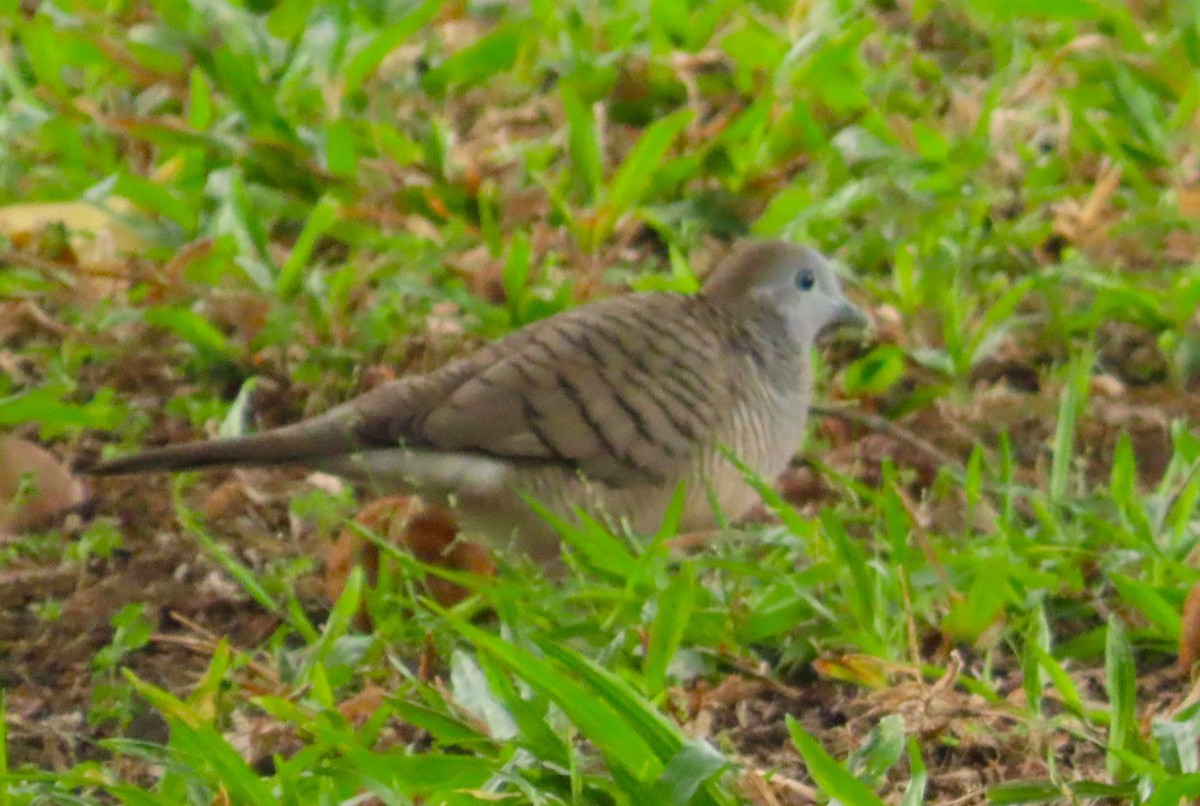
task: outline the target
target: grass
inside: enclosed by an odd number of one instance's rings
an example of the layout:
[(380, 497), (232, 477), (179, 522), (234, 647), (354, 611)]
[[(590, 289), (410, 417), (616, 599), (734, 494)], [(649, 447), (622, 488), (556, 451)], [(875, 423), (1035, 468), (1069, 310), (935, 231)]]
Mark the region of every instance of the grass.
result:
[(1182, 608), (1195, 571), (1200, 355), (1200, 6), (1193, 2), (756, 2), (466, 3), (299, 0), (9, 3), (0, 12), (0, 422), (69, 456), (313, 414), (391, 373), (427, 369), (480, 341), (620, 288), (693, 290), (725, 240), (749, 233), (808, 241), (853, 268), (851, 295), (874, 314), (872, 341), (823, 351), (821, 389), (870, 416), (832, 412), (813, 426), (803, 466), (763, 493), (770, 518), (734, 527), (699, 551), (669, 553), (670, 528), (646, 543), (587, 524), (564, 529), (566, 574), (553, 582), (520, 557), (502, 556), (495, 580), (461, 577), (476, 593), (450, 610), (432, 604), (419, 580), (426, 567), (387, 545), (380, 584), (351, 573), (334, 604), (321, 599), (319, 556), (356, 510), (349, 491), (263, 476), (115, 482), (98, 490), (100, 517), (76, 529), (0, 543), (5, 731), (0, 731), (0, 803), (801, 803), (1021, 803), (1109, 798), (1162, 805), (1200, 797), (1200, 717), (1177, 647), (1198, 640)]

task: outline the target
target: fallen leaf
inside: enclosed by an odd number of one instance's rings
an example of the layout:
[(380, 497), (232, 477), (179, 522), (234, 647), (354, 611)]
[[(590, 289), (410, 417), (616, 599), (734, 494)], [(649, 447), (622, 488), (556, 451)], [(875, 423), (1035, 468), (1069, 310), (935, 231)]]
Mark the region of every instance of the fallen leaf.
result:
[(341, 716), (356, 726), (361, 726), (371, 715), (375, 713), (388, 696), (388, 692), (378, 686), (368, 683), (360, 692), (341, 702), (338, 706), (338, 711)]
[(1183, 263), (1189, 263), (1200, 259), (1200, 235), (1186, 230), (1178, 229), (1167, 233), (1164, 245), (1164, 253), (1167, 258)]
[(1176, 190), (1178, 207), (1181, 214), (1187, 216), (1200, 218), (1200, 187), (1177, 187)]
[[(346, 528), (330, 548), (326, 561), (325, 578), (326, 599), (332, 604), (341, 596), (351, 570), (356, 566), (363, 567), (366, 579), (373, 586), (377, 583), (380, 554), (379, 548), (373, 543), (364, 539), (351, 528)], [(388, 532), (384, 529), (397, 514), (408, 510), (413, 499), (406, 497), (389, 497), (371, 503), (356, 516), (355, 522), (368, 530), (390, 538)], [(354, 623), (357, 628), (364, 631), (371, 630), (371, 621), (364, 606), (355, 616)]]
[(235, 479), (230, 479), (225, 481), (211, 491), (205, 498), (200, 507), (201, 512), (207, 520), (217, 520), (231, 516), (248, 505), (248, 498), (242, 484)]
[(124, 256), (144, 251), (148, 245), (145, 239), (120, 216), (132, 206), (121, 199), (112, 199), (101, 205), (84, 202), (59, 202), (25, 203), (0, 206), (0, 233), (19, 249), (35, 246), (40, 236), (51, 227), (60, 226), (65, 230), (67, 243), (80, 271), (76, 292), (93, 299), (112, 293), (125, 285), (129, 279), (121, 270)]
[(888, 682), (884, 663), (878, 659), (862, 654), (847, 654), (819, 658), (813, 661), (813, 668), (821, 677), (849, 682), (870, 688), (880, 688)]
[[(481, 545), (457, 539), (457, 524), (448, 510), (440, 507), (425, 507), (412, 515), (404, 528), (403, 542), (422, 563), (485, 576), (495, 574), (495, 566), (489, 554)], [(448, 607), (458, 603), (470, 595), (470, 591), (457, 584), (433, 575), (427, 575), (425, 582), (434, 598), (440, 605)]]
[[(354, 518), (357, 524), (397, 546), (407, 549), (424, 564), (481, 575), (495, 574), (495, 566), (489, 554), (482, 546), (458, 539), (458, 528), (452, 514), (444, 508), (426, 505), (412, 495), (379, 499), (366, 507)], [(376, 544), (363, 538), (353, 529), (347, 527), (331, 547), (326, 562), (325, 585), (327, 600), (333, 604), (341, 594), (351, 569), (360, 564), (370, 585), (376, 585), (379, 573), (380, 551)], [(425, 583), (434, 599), (442, 606), (452, 606), (466, 598), (471, 592), (457, 584), (431, 574), (426, 576)], [(360, 629), (370, 629), (370, 622), (365, 611), (360, 611), (355, 622)]]
[(50, 226), (61, 224), (70, 234), (71, 246), (81, 263), (94, 263), (106, 258), (98, 253), (99, 245), (94, 241), (101, 236), (109, 239), (113, 248), (121, 252), (135, 252), (146, 247), (146, 242), (130, 225), (118, 217), (123, 206), (118, 199), (107, 203), (107, 207), (85, 202), (63, 202), (23, 203), (0, 206), (0, 231), (18, 247), (22, 247), (41, 231)]
[(31, 442), (11, 436), (0, 436), (0, 534), (13, 534), (50, 525), (68, 513), (79, 508), (85, 501), (84, 487), (52, 454)]
[(1085, 230), (1094, 228), (1097, 224), (1101, 213), (1107, 206), (1109, 201), (1120, 185), (1121, 168), (1120, 164), (1113, 164), (1096, 182), (1091, 193), (1080, 209), (1078, 224)]
[(1179, 667), (1184, 674), (1191, 676), (1193, 666), (1200, 657), (1200, 582), (1196, 582), (1188, 593), (1183, 607), (1179, 651)]

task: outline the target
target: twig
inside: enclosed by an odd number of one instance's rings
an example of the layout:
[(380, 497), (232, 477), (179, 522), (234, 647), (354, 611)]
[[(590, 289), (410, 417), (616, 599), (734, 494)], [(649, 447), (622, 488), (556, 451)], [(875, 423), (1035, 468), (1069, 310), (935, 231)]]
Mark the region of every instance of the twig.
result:
[(813, 404), (810, 408), (811, 412), (817, 415), (839, 419), (885, 434), (910, 445), (943, 465), (947, 465), (962, 470), (963, 462), (907, 429), (883, 417), (865, 412), (860, 409), (843, 406), (836, 406)]
[(76, 331), (69, 326), (58, 321), (47, 312), (33, 300), (24, 300), (19, 306), (19, 310), (23, 311), (32, 322), (55, 335), (64, 338), (75, 335)]
[(760, 771), (753, 769), (745, 769), (739, 782), (743, 790), (750, 790), (744, 793), (755, 806), (783, 806), (772, 790)]
[[(789, 791), (803, 798), (808, 802), (815, 803), (819, 800), (817, 790), (783, 774), (777, 771), (769, 771), (763, 770), (750, 763), (746, 763), (744, 769), (746, 775), (754, 776), (769, 786)], [(734, 761), (745, 763), (746, 759), (734, 756)]]
[(730, 667), (734, 671), (759, 683), (776, 693), (793, 700), (800, 699), (802, 692), (798, 689), (790, 686), (734, 657), (727, 656), (714, 652), (713, 657)]
[(919, 672), (922, 666), (921, 657), (907, 571), (903, 565), (899, 565), (897, 569), (906, 621), (908, 646), (912, 662), (918, 673), (918, 680), (921, 680)]
[[(168, 611), (173, 620), (201, 637), (197, 638), (190, 636), (173, 636), (169, 634), (157, 634), (151, 639), (165, 643), (173, 643), (201, 651), (207, 650), (209, 654), (214, 653), (221, 639), (218, 635), (177, 610)], [(249, 653), (237, 650), (246, 656), (246, 666), (258, 676), (277, 687), (282, 685), (279, 674), (250, 657)]]
[(107, 261), (100, 263), (93, 263), (83, 266), (76, 262), (70, 262), (46, 257), (25, 249), (10, 248), (0, 250), (0, 265), (9, 266), (21, 265), (39, 272), (47, 279), (69, 288), (74, 288), (79, 274), (91, 278), (105, 278), (122, 280), (130, 282), (143, 282), (161, 288), (165, 285), (159, 278), (132, 269), (122, 264)]

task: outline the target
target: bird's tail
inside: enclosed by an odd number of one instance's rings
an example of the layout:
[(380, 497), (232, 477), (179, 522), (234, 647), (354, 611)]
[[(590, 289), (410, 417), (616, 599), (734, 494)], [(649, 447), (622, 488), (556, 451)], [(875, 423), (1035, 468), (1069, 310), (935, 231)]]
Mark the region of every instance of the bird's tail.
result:
[(79, 470), (88, 475), (116, 475), (151, 472), (167, 472), (235, 465), (263, 467), (312, 463), (333, 455), (351, 452), (357, 448), (352, 429), (345, 418), (325, 416), (248, 436), (164, 446), (83, 466)]

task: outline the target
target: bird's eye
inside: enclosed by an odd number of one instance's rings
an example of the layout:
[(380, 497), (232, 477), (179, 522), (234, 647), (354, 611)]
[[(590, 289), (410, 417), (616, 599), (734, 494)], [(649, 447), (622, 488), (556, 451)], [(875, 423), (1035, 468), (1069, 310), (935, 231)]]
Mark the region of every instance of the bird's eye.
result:
[(810, 269), (802, 269), (797, 274), (795, 280), (796, 286), (800, 289), (806, 291), (813, 288), (816, 280), (814, 271)]

